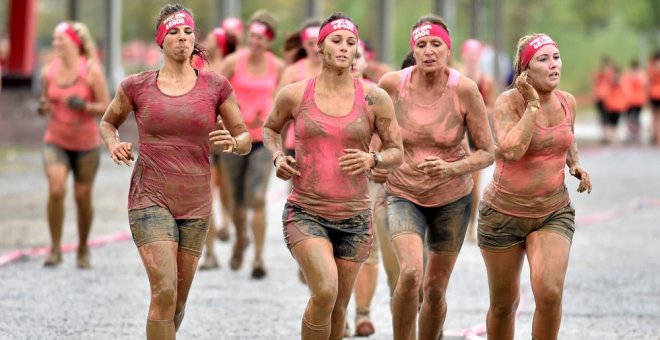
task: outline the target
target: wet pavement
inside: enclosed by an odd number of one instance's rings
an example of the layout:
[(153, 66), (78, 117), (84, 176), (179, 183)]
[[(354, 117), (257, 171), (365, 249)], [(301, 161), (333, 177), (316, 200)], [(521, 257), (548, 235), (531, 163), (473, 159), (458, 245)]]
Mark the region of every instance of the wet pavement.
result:
[[(591, 174), (594, 190), (590, 195), (576, 193), (577, 179), (567, 179), (578, 220), (565, 287), (563, 319), (559, 339), (660, 339), (660, 265), (655, 244), (660, 234), (660, 149), (598, 146), (594, 142), (598, 130), (593, 122), (587, 119), (576, 125), (576, 134), (580, 137), (582, 166)], [(92, 270), (75, 269), (75, 253), (67, 253), (59, 268), (42, 268), (43, 256), (29, 256), (0, 267), (0, 339), (143, 339), (149, 296), (148, 281), (132, 241), (110, 243), (92, 250)], [(297, 279), (297, 268), (283, 241), (280, 218), (285, 199), (286, 183), (272, 177), (268, 199), (268, 227), (265, 256), (269, 276), (259, 282), (249, 278), (253, 247), (248, 248), (243, 269), (234, 273), (228, 266), (230, 244), (216, 241), (222, 268), (216, 271), (198, 272), (188, 301), (185, 320), (178, 334), (178, 339), (294, 339), (299, 337), (300, 320), (309, 292)], [(46, 124), (43, 119), (34, 119), (28, 105), (7, 105), (4, 91), (0, 120), (0, 256), (13, 250), (45, 246), (49, 239), (45, 217), (47, 188), (39, 151), (40, 139)], [(449, 310), (445, 327), (446, 333), (461, 339), (460, 334), (483, 325), (488, 304), (488, 291), (484, 265), (476, 245), (466, 242), (459, 257), (447, 296)], [(91, 239), (128, 231), (126, 205), (131, 170), (114, 164), (104, 151), (94, 193), (95, 217)], [(376, 294), (371, 309), (377, 332), (370, 339), (392, 339), (388, 291), (384, 273), (381, 269)], [(516, 339), (529, 339), (534, 304), (527, 272), (523, 272), (521, 308), (516, 322)], [(64, 243), (75, 244), (77, 237), (74, 205), (70, 189), (67, 197)], [(127, 125), (127, 131), (121, 130), (123, 138), (134, 139), (134, 125)], [(490, 168), (484, 171), (482, 187), (493, 173)], [(355, 318), (352, 301), (349, 310), (349, 322)]]

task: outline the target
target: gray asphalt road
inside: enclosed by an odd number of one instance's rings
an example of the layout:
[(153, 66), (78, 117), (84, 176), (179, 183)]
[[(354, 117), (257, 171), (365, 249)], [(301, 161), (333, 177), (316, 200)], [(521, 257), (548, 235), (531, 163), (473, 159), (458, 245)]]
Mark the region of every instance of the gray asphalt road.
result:
[[(582, 151), (582, 164), (591, 173), (595, 191), (590, 195), (577, 195), (577, 180), (567, 179), (579, 222), (574, 240), (564, 296), (564, 311), (560, 339), (660, 339), (660, 276), (656, 242), (660, 239), (660, 153), (657, 149), (591, 148)], [(62, 265), (55, 269), (43, 269), (41, 257), (28, 257), (0, 268), (0, 339), (143, 339), (149, 295), (147, 280), (134, 245), (129, 241), (108, 244), (92, 251), (93, 270), (85, 271), (75, 270), (75, 254), (66, 254)], [(284, 201), (284, 183), (273, 177), (269, 196), (266, 262), (270, 275), (263, 281), (250, 280), (249, 273), (252, 247), (248, 251), (244, 268), (236, 273), (228, 270), (229, 244), (217, 243), (223, 267), (217, 271), (198, 273), (190, 295), (185, 321), (178, 335), (180, 339), (295, 339), (299, 333), (299, 323), (308, 295), (306, 288), (297, 281), (296, 267), (284, 244), (279, 220)], [(45, 218), (46, 184), (38, 150), (7, 147), (0, 150), (0, 256), (14, 249), (42, 246), (49, 242)], [(449, 312), (446, 323), (446, 331), (453, 334), (484, 323), (488, 300), (485, 270), (477, 246), (466, 243), (460, 256), (448, 292)], [(128, 230), (126, 206), (130, 169), (117, 167), (104, 155), (94, 195), (96, 214), (92, 238)], [(378, 289), (372, 307), (372, 314), (377, 331), (371, 339), (390, 339), (392, 335), (388, 293), (382, 269)], [(525, 268), (522, 286), (523, 302), (516, 326), (517, 339), (529, 339), (534, 302)], [(64, 243), (75, 243), (76, 237), (74, 201), (68, 197)], [(349, 320), (352, 324), (354, 308), (351, 303)], [(488, 169), (482, 178), (488, 178), (493, 169)]]

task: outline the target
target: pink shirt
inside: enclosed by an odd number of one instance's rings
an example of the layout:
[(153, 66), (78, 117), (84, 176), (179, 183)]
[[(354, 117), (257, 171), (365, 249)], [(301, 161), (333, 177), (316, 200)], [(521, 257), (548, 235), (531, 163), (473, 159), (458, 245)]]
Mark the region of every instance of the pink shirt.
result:
[(44, 142), (54, 144), (59, 146), (66, 150), (77, 151), (84, 151), (93, 149), (98, 147), (100, 143), (100, 138), (97, 121), (93, 115), (89, 113), (77, 111), (69, 108), (67, 103), (69, 98), (73, 96), (77, 96), (87, 101), (93, 101), (94, 97), (91, 87), (87, 80), (88, 75), (87, 70), (87, 60), (81, 57), (79, 72), (75, 82), (68, 86), (60, 86), (57, 84), (56, 75), (61, 63), (60, 59), (55, 59), (51, 65), (47, 76), (48, 82), (48, 86), (46, 90), (46, 94), (51, 104), (52, 112), (48, 126), (44, 136)]
[(368, 173), (351, 176), (340, 168), (339, 157), (345, 155), (344, 149), (348, 148), (357, 149), (367, 152), (373, 131), (373, 117), (369, 116), (364, 98), (363, 85), (360, 80), (354, 78), (355, 95), (353, 99), (353, 108), (347, 115), (336, 117), (325, 114), (317, 107), (314, 98), (316, 77), (307, 81), (307, 85), (298, 111), (293, 115), (295, 134), (295, 151), (298, 170), (302, 175), (293, 178), (293, 190), (288, 200), (325, 218), (337, 220), (350, 218), (369, 208), (368, 183)]
[(179, 96), (170, 96), (160, 91), (157, 84), (158, 71), (149, 71), (127, 77), (120, 85), (133, 104), (139, 135), (139, 155), (133, 172), (129, 194), (129, 210), (140, 209), (155, 205), (168, 209), (176, 219), (205, 218), (211, 215), (210, 167), (209, 160), (210, 146), (208, 133), (215, 129), (216, 117), (218, 108), (233, 92), (228, 80), (214, 72), (198, 71), (198, 77), (194, 88), (187, 93)]
[(526, 218), (537, 218), (546, 216), (570, 203), (569, 196), (564, 183), (564, 175), (567, 153), (574, 140), (572, 129), (572, 113), (565, 98), (559, 91), (554, 91), (556, 96), (560, 102), (565, 114), (565, 119), (558, 125), (546, 128), (535, 123), (532, 139), (525, 155), (517, 161), (509, 161), (500, 158), (496, 160), (496, 168), (491, 182), (486, 189), (482, 198), (484, 202), (500, 212), (514, 216)]
[(243, 50), (241, 56), (236, 62), (235, 69), (230, 81), (233, 88), (245, 122), (253, 142), (259, 142), (263, 141), (263, 125), (273, 105), (274, 96), (278, 81), (278, 73), (274, 55), (270, 52), (266, 52), (267, 71), (264, 75), (256, 76), (249, 73), (247, 68), (248, 56), (249, 51)]
[(435, 156), (449, 162), (459, 161), (467, 156), (461, 144), (465, 131), (465, 116), (460, 112), (458, 95), (456, 89), (461, 75), (457, 70), (451, 69), (446, 87), (441, 97), (428, 106), (415, 103), (411, 97), (410, 86), (411, 76), (415, 66), (402, 70), (400, 86), (395, 104), (396, 113), (402, 136), (404, 149), (404, 161), (399, 167), (391, 171), (385, 186), (388, 193), (404, 198), (421, 206), (432, 207), (445, 205), (465, 196), (471, 192), (473, 184), (471, 174), (466, 174), (440, 179), (428, 176), (423, 171), (416, 168), (420, 163), (424, 162), (426, 157)]

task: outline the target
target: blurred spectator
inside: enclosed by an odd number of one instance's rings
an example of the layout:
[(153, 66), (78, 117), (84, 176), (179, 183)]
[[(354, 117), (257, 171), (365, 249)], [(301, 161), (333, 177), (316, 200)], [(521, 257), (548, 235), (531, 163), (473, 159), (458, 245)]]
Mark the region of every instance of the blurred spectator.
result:
[(652, 144), (656, 145), (660, 145), (660, 49), (653, 54), (649, 63), (648, 70), (649, 80), (650, 84), (649, 88), (650, 88), (649, 94), (652, 113)]
[(629, 108), (626, 114), (626, 118), (629, 134), (627, 142), (633, 144), (640, 144), (640, 113), (647, 99), (647, 83), (646, 74), (640, 66), (637, 60), (631, 60), (630, 69), (625, 73), (622, 80), (627, 93)]
[(604, 128), (606, 144), (618, 144), (619, 140), (617, 134), (617, 128), (620, 117), (628, 111), (629, 106), (626, 88), (621, 78), (620, 69), (616, 66), (612, 66), (611, 81), (608, 87), (608, 90), (604, 98), (605, 120)]
[(602, 137), (601, 142), (605, 143), (607, 139), (606, 137), (607, 113), (604, 104), (605, 99), (610, 90), (610, 85), (612, 81), (614, 66), (608, 56), (604, 56), (601, 63), (601, 68), (596, 73), (593, 78), (594, 98), (602, 129)]

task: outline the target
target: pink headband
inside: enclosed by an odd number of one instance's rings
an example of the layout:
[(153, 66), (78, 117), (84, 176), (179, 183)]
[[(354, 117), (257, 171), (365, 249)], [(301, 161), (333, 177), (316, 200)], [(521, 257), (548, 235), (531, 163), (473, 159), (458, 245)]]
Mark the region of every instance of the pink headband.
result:
[(320, 30), (318, 42), (319, 46), (325, 38), (330, 34), (336, 31), (341, 30), (346, 30), (351, 32), (359, 39), (358, 31), (356, 25), (347, 19), (341, 18), (333, 21), (323, 26)]
[(255, 21), (251, 23), (249, 27), (249, 31), (255, 33), (265, 35), (268, 39), (269, 40), (273, 40), (275, 37), (275, 32), (273, 32), (269, 26), (263, 23)]
[(451, 50), (451, 38), (446, 30), (442, 26), (435, 24), (426, 22), (416, 28), (411, 32), (410, 42), (410, 46), (414, 47), (415, 43), (421, 38), (428, 36), (434, 36), (440, 38), (447, 45), (449, 50)]
[(165, 38), (170, 29), (181, 26), (190, 26), (194, 31), (194, 21), (192, 17), (188, 12), (184, 11), (179, 11), (164, 19), (159, 26), (157, 31), (156, 40), (157, 44), (162, 48), (162, 45)]
[(232, 17), (230, 17), (223, 20), (221, 25), (223, 29), (227, 30), (231, 30), (235, 29), (243, 31), (243, 23), (240, 19)]
[(213, 35), (216, 41), (217, 46), (223, 56), (227, 54), (226, 35), (225, 30), (221, 28), (214, 28), (212, 32)]
[(316, 26), (312, 26), (314, 27), (308, 27), (302, 30), (301, 35), (301, 39), (303, 43), (310, 39), (315, 39), (319, 37), (319, 35), (320, 27)]
[(56, 26), (55, 31), (65, 33), (78, 47), (79, 49), (82, 45), (82, 41), (73, 28), (69, 23), (65, 22), (62, 22)]
[(520, 70), (522, 71), (529, 63), (538, 50), (545, 46), (550, 45), (558, 46), (550, 37), (544, 34), (540, 34), (531, 39), (526, 43), (521, 52), (520, 63)]

